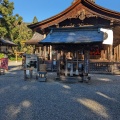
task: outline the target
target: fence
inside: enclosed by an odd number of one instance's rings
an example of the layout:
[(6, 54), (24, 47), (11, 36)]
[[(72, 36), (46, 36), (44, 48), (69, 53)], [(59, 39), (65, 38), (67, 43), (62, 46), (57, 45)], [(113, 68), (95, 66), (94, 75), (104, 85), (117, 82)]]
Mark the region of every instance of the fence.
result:
[(92, 62), (94, 63), (90, 63), (90, 65), (89, 72), (92, 73), (96, 73), (109, 74), (120, 74), (120, 62)]
[[(100, 74), (98, 73), (103, 74), (120, 74), (120, 62), (90, 62), (89, 67), (89, 73), (97, 73)], [(47, 64), (47, 71), (56, 71), (57, 69), (57, 63), (54, 69), (52, 62), (53, 61), (45, 61), (45, 64)]]

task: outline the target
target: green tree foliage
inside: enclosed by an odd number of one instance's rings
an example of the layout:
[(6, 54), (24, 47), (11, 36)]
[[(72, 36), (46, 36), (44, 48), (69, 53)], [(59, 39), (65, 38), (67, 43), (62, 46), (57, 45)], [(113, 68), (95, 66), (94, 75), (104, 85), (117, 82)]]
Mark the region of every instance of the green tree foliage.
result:
[(96, 0), (90, 0), (95, 3)]
[(13, 35), (17, 28), (16, 29), (16, 25), (21, 23), (22, 21), (22, 17), (21, 17), (18, 15), (14, 15), (13, 17), (12, 13), (13, 14), (14, 5), (12, 1), (10, 4), (8, 0), (3, 0), (3, 1), (0, 5), (0, 13), (1, 17), (0, 32), (0, 36), (2, 37), (6, 37), (10, 39), (13, 39), (14, 37), (14, 35)]
[(36, 16), (33, 18), (33, 22), (31, 23), (37, 23), (38, 21), (37, 17)]
[(19, 25), (19, 32), (18, 30), (19, 34), (17, 37), (18, 38), (13, 41), (17, 44), (18, 44), (17, 52), (18, 51), (28, 52), (27, 51), (29, 52), (29, 47), (31, 46), (27, 46), (26, 47), (25, 42), (31, 38), (33, 34), (32, 35), (32, 31), (28, 28), (26, 23), (21, 23), (23, 24)]
[(20, 14), (13, 15), (14, 5), (14, 3), (13, 2), (9, 2), (9, 0), (3, 0), (0, 5), (0, 37), (7, 38), (14, 42), (14, 43), (18, 44), (18, 47), (15, 49), (18, 51), (23, 51), (23, 49), (24, 45), (20, 43), (22, 42), (21, 41), (30, 39), (32, 36), (32, 31), (26, 26), (28, 25), (24, 23), (22, 17), (18, 15)]

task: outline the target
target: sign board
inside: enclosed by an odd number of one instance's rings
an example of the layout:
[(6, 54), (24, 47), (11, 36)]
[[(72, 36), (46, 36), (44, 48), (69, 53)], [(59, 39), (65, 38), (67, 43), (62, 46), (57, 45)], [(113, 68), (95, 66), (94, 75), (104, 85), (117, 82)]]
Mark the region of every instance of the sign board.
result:
[(34, 67), (32, 68), (37, 68), (37, 57), (38, 56), (34, 55), (27, 54), (26, 57), (26, 67), (29, 68)]
[[(38, 69), (38, 60), (37, 56), (33, 54), (34, 55), (28, 54), (26, 54), (26, 68), (34, 68), (33, 72), (36, 72)], [(28, 73), (27, 72), (29, 71), (27, 71), (26, 70), (26, 74), (30, 74)]]
[(8, 70), (8, 58), (1, 58), (0, 61), (0, 68), (4, 68), (4, 69)]

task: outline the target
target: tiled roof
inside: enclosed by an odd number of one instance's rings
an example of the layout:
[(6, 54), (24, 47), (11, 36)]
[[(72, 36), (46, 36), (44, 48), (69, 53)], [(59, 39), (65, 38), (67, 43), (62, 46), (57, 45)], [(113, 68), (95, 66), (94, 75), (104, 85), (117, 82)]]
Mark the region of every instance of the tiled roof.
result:
[(39, 41), (43, 40), (44, 36), (36, 32), (35, 32), (33, 36), (30, 40), (26, 41), (26, 44), (30, 45), (34, 45), (38, 44)]
[(7, 39), (0, 38), (0, 43), (3, 45), (16, 46), (18, 45), (16, 44), (11, 41)]
[(46, 38), (39, 42), (41, 44), (63, 44), (61, 43), (66, 44), (67, 42), (67, 44), (71, 43), (73, 44), (88, 43), (98, 42), (102, 42), (104, 38), (103, 39), (104, 35), (103, 32), (99, 32), (98, 29), (90, 29), (92, 30), (84, 29), (80, 30), (82, 29), (56, 29), (52, 31), (51, 31)]

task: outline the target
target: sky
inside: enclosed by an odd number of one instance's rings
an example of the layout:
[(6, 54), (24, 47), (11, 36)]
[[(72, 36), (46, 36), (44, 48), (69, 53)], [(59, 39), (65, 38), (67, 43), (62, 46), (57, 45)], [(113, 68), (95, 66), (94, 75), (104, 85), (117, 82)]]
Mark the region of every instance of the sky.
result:
[[(24, 22), (28, 22), (29, 23), (33, 21), (34, 16), (36, 16), (39, 22), (40, 21), (41, 21), (53, 16), (61, 12), (70, 6), (73, 0), (9, 0), (10, 2), (14, 2), (14, 9), (13, 14), (18, 14), (22, 17)], [(96, 4), (97, 4), (105, 8), (110, 9), (115, 11), (120, 12), (120, 0), (96, 0)]]

